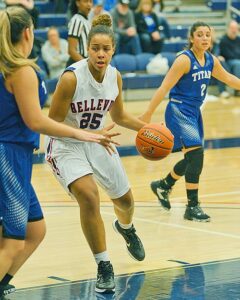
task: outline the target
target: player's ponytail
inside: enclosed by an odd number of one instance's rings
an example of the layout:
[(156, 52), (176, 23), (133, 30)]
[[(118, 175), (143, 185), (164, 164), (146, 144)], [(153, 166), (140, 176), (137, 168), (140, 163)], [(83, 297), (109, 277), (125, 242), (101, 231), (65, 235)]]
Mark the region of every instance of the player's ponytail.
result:
[(4, 77), (11, 74), (20, 67), (24, 66), (29, 65), (36, 69), (39, 69), (35, 62), (35, 60), (24, 58), (21, 52), (17, 49), (16, 45), (21, 41), (23, 30), (32, 26), (32, 21), (31, 17), (26, 10), (20, 7), (10, 7), (5, 10), (0, 10), (0, 33), (1, 31), (0, 40), (0, 71)]
[(114, 34), (112, 28), (112, 21), (110, 15), (106, 14), (101, 14), (103, 15), (100, 15), (96, 18), (93, 20), (91, 29), (88, 36), (88, 45), (89, 47), (92, 38), (97, 34), (103, 34), (107, 35), (112, 39), (113, 45), (114, 47), (115, 45), (115, 39)]

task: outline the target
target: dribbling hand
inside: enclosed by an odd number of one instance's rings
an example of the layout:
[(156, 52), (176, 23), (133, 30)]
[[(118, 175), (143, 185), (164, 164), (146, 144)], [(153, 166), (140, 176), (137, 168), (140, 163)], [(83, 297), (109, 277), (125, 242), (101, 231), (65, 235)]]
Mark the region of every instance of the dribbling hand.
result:
[(100, 144), (105, 147), (105, 148), (110, 155), (113, 153), (116, 153), (115, 148), (111, 145), (113, 144), (118, 145), (120, 144), (112, 140), (113, 137), (120, 135), (120, 133), (115, 133), (117, 132), (111, 133), (110, 131), (115, 125), (115, 123), (112, 124), (107, 126), (103, 128), (100, 132), (101, 136), (103, 136), (103, 139), (98, 143)]

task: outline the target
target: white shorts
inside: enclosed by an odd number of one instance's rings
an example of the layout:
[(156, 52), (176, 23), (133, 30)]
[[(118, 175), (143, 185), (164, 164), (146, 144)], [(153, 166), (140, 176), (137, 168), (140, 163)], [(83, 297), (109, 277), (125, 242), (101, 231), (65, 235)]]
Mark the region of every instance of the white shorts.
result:
[(97, 182), (107, 193), (111, 199), (115, 199), (121, 197), (129, 191), (130, 187), (127, 176), (122, 164), (118, 153), (109, 154), (104, 147), (96, 143), (84, 142), (70, 143), (72, 142), (65, 142), (57, 139), (46, 137), (45, 144), (45, 159), (52, 169), (54, 174), (65, 190), (69, 192), (69, 185), (76, 180), (88, 174), (93, 174), (93, 175)]

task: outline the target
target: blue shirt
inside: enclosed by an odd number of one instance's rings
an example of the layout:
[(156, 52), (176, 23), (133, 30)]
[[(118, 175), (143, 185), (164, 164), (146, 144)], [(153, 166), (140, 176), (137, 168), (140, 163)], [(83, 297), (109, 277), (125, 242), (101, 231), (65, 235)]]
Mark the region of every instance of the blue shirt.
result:
[(180, 101), (188, 106), (200, 107), (204, 100), (207, 92), (207, 88), (210, 82), (212, 72), (214, 64), (214, 61), (212, 56), (209, 52), (205, 52), (205, 62), (204, 67), (200, 65), (194, 54), (191, 50), (185, 50), (178, 55), (186, 55), (190, 58), (191, 64), (189, 73), (183, 75), (175, 86), (171, 89), (170, 94), (170, 99), (174, 99)]
[[(29, 146), (36, 149), (39, 148), (39, 134), (29, 129), (25, 124), (22, 118), (19, 110), (17, 104), (14, 94), (10, 93), (5, 86), (5, 81), (2, 74), (0, 72), (0, 142), (5, 143), (15, 143), (24, 145)], [(36, 72), (38, 78), (39, 84), (39, 94), (40, 104), (42, 108), (47, 98), (47, 92), (44, 81), (42, 79), (40, 73)]]

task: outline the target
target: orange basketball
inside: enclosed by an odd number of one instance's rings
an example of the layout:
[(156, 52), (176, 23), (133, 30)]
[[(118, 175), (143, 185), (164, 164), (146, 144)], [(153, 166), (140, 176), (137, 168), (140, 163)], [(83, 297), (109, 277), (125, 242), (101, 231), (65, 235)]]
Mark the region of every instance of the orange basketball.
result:
[(139, 153), (145, 158), (149, 160), (160, 160), (164, 158), (170, 154), (172, 150), (174, 142), (174, 137), (171, 132), (164, 124), (156, 123), (152, 123), (146, 125), (139, 130), (136, 139), (136, 147)]

